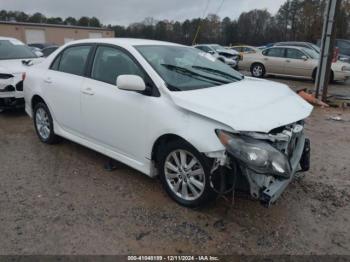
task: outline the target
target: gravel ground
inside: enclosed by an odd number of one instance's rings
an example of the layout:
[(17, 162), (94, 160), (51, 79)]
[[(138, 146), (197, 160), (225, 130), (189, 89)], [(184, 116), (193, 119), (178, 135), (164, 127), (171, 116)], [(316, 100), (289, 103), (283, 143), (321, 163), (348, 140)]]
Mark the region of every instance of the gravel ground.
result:
[[(277, 203), (268, 210), (258, 203), (244, 198), (237, 198), (234, 206), (222, 198), (202, 209), (192, 210), (181, 207), (168, 198), (157, 179), (151, 179), (122, 164), (113, 172), (106, 172), (103, 167), (107, 161), (107, 157), (66, 140), (52, 147), (40, 143), (35, 134), (32, 122), (23, 112), (0, 113), (0, 254), (211, 254), (350, 254), (350, 110), (317, 108), (307, 122), (307, 133), (312, 141), (312, 166), (311, 171), (301, 175), (290, 185)], [(313, 87), (310, 81), (293, 81), (286, 79), (271, 78), (270, 80), (285, 82), (296, 88)], [(331, 86), (330, 91), (350, 94), (350, 84), (339, 84)], [(346, 121), (340, 122), (326, 119), (339, 114)]]

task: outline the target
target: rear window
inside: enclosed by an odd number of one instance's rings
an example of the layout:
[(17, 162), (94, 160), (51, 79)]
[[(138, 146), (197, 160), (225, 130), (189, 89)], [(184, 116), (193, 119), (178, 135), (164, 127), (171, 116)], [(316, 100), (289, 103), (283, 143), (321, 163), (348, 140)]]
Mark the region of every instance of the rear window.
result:
[(0, 60), (19, 59), (37, 58), (36, 57), (36, 55), (31, 51), (29, 47), (25, 45), (21, 42), (15, 39), (11, 40), (0, 40)]
[[(70, 47), (63, 51), (62, 55), (61, 55), (60, 59), (56, 59), (53, 65), (52, 64), (52, 69), (54, 69), (58, 67), (58, 71), (59, 71), (76, 75), (83, 76), (84, 74), (85, 68), (89, 53), (91, 49), (91, 46), (73, 46), (75, 47)], [(59, 65), (55, 64), (59, 62)]]

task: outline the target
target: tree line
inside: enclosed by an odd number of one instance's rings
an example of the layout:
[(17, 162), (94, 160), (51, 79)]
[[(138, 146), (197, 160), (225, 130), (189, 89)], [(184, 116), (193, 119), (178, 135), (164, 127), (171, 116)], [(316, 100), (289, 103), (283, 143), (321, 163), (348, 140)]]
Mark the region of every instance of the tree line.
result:
[(0, 21), (12, 21), (21, 22), (40, 23), (55, 24), (70, 25), (77, 26), (98, 27), (102, 27), (102, 25), (98, 18), (94, 17), (90, 17), (84, 16), (78, 19), (72, 17), (68, 17), (64, 19), (60, 17), (46, 17), (43, 13), (37, 12), (31, 15), (25, 13), (20, 11), (12, 11), (0, 10)]
[[(203, 19), (200, 18), (188, 19), (182, 22), (165, 20), (158, 21), (150, 17), (141, 22), (128, 25), (130, 26), (110, 25), (106, 25), (106, 27), (113, 29), (117, 37), (130, 37), (152, 39), (168, 41), (189, 45), (193, 43), (198, 27), (200, 29), (195, 43), (216, 43), (224, 45), (241, 44), (259, 45), (279, 41), (304, 41), (315, 42), (321, 38), (326, 0), (287, 0), (279, 9), (277, 13), (273, 15), (265, 9), (255, 9), (248, 12), (243, 12), (237, 19), (233, 19), (226, 17), (222, 19), (215, 14), (209, 14)], [(0, 13), (0, 20), (7, 20), (14, 19), (20, 22), (47, 23), (99, 27), (103, 26), (97, 18), (82, 17), (78, 19), (71, 17), (64, 19), (57, 17), (53, 17), (47, 18), (39, 12), (32, 15), (28, 15), (22, 12), (7, 12), (3, 9)], [(350, 39), (350, 0), (342, 0), (341, 7), (337, 17), (337, 38)]]

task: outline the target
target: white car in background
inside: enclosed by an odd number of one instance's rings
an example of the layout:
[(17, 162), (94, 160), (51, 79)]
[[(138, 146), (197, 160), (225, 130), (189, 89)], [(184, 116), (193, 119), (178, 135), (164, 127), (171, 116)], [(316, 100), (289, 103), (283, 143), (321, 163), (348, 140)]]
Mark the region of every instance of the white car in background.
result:
[(195, 45), (194, 47), (203, 51), (204, 52), (209, 54), (213, 56), (220, 61), (230, 66), (235, 69), (238, 69), (239, 65), (239, 61), (241, 58), (240, 53), (235, 50), (231, 50), (219, 45), (215, 44), (198, 44), (200, 45)]
[(30, 48), (20, 41), (14, 38), (0, 37), (0, 111), (8, 109), (19, 108), (24, 107), (23, 82), (25, 78), (25, 71), (27, 70), (27, 66), (24, 64), (30, 63), (30, 61), (38, 60), (37, 56), (30, 50)]
[(163, 185), (170, 196), (181, 205), (193, 207), (206, 203), (218, 194), (241, 189), (267, 206), (275, 202), (299, 170), (307, 171), (309, 164), (309, 143), (304, 134), (304, 119), (310, 115), (312, 107), (285, 85), (273, 82), (246, 77), (217, 60), (204, 56), (202, 51), (194, 48), (171, 43), (147, 40), (114, 38), (110, 39), (91, 39), (72, 42), (60, 48), (40, 64), (34, 66), (28, 71), (24, 86), (27, 113), (32, 117), (37, 134), (42, 143), (53, 144), (61, 136), (90, 148), (128, 165), (151, 177), (159, 175)]

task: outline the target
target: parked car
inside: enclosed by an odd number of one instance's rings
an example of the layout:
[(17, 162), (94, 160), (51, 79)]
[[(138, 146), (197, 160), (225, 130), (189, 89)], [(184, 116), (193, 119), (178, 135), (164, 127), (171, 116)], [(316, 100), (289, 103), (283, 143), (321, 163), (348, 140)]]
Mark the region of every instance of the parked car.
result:
[[(335, 45), (338, 49), (339, 47), (339, 60), (343, 62), (350, 63), (350, 40), (342, 39), (336, 39)], [(317, 43), (317, 44), (320, 48), (321, 42), (321, 40), (318, 40)]]
[(240, 56), (240, 60), (242, 60), (244, 55), (249, 54), (253, 54), (259, 52), (261, 52), (261, 50), (255, 47), (251, 46), (244, 45), (241, 45), (237, 46), (231, 46), (227, 48), (239, 52)]
[(41, 53), (42, 55), (40, 56), (46, 57), (48, 56), (56, 50), (59, 46), (55, 44), (47, 43), (33, 43), (28, 45), (31, 49)]
[(37, 48), (41, 50), (47, 47), (55, 45), (56, 44), (50, 43), (31, 43), (29, 44), (28, 45), (28, 46)]
[(274, 46), (293, 46), (307, 48), (311, 49), (318, 53), (320, 53), (320, 48), (316, 45), (312, 43), (308, 42), (294, 41), (290, 41), (286, 42), (278, 42), (273, 45)]
[(41, 50), (42, 49), (40, 49), (36, 47), (28, 46), (33, 53), (38, 57), (43, 57), (44, 55)]
[[(321, 53), (320, 47), (312, 43), (308, 42), (301, 42), (292, 41), (288, 42), (280, 42), (273, 45), (276, 46), (295, 46), (300, 47), (309, 48), (313, 50), (319, 54)], [(350, 61), (350, 56), (339, 53), (339, 55), (338, 60), (349, 63)]]
[(28, 63), (29, 60), (36, 60), (37, 56), (23, 43), (17, 39), (5, 37), (0, 37), (0, 112), (6, 109), (10, 109), (24, 107), (23, 82), (25, 75), (26, 67), (23, 63)]
[(42, 52), (44, 57), (48, 57), (49, 55), (59, 48), (59, 46), (55, 45), (51, 45), (53, 46), (48, 46), (42, 49), (41, 52)]
[(240, 56), (238, 52), (234, 50), (229, 50), (226, 48), (222, 46), (215, 44), (202, 44), (200, 45), (195, 45), (194, 47), (212, 55), (220, 61), (232, 67), (233, 68), (238, 69), (239, 59), (240, 61)]
[[(310, 115), (312, 107), (284, 84), (245, 77), (225, 64), (205, 55), (198, 49), (171, 43), (137, 39), (110, 38), (81, 40), (69, 43), (57, 50), (39, 65), (31, 67), (25, 83), (26, 112), (32, 117), (37, 135), (43, 143), (52, 144), (61, 136), (90, 148), (128, 165), (151, 177), (159, 175), (163, 185), (169, 196), (181, 205), (192, 207), (206, 203), (222, 190), (243, 190), (267, 206), (276, 201), (291, 181), (298, 170), (307, 170), (309, 163), (309, 143), (304, 134), (304, 119)], [(216, 187), (223, 182), (224, 187)]]
[(234, 50), (240, 53), (240, 54), (242, 58), (244, 54), (248, 54), (260, 52), (260, 49), (256, 47), (245, 45), (239, 45), (235, 46), (232, 46), (228, 47), (229, 49)]
[[(266, 49), (259, 53), (249, 55), (245, 55), (243, 60), (241, 61), (240, 66), (242, 69), (249, 70), (254, 77), (262, 77), (265, 75), (274, 75), (289, 76), (301, 78), (312, 79), (314, 80), (316, 76), (319, 57), (319, 54), (314, 50), (307, 48), (291, 46), (284, 46), (282, 47), (274, 47)], [(339, 61), (332, 63), (331, 72), (331, 81), (344, 81), (350, 78), (350, 66), (346, 63)]]
[(340, 48), (339, 49), (339, 59), (343, 61), (350, 62), (350, 40), (342, 39), (336, 39), (336, 47)]

